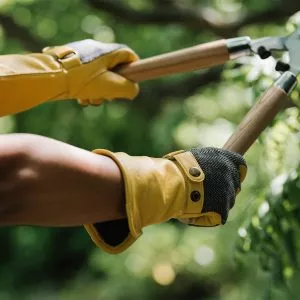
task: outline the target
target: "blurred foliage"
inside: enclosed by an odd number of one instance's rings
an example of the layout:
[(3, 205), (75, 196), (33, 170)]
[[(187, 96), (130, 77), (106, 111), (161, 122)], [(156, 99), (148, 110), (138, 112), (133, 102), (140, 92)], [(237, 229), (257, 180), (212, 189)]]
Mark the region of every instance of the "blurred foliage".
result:
[[(272, 174), (270, 183), (265, 190), (258, 195), (257, 207), (245, 223), (238, 231), (240, 238), (237, 243), (237, 249), (236, 258), (241, 264), (245, 263), (245, 256), (240, 254), (252, 252), (257, 253), (260, 264), (263, 270), (271, 275), (271, 281), (270, 286), (276, 286), (284, 289), (291, 299), (299, 292), (295, 285), (293, 280), (299, 269), (298, 254), (300, 245), (297, 238), (299, 234), (299, 220), (300, 212), (299, 207), (300, 183), (300, 137), (299, 133), (300, 127), (300, 113), (298, 107), (294, 107), (288, 109), (277, 118), (262, 137), (262, 142), (266, 148), (264, 150), (267, 163), (265, 167), (268, 169), (268, 173)], [(264, 81), (269, 81), (270, 76), (268, 68), (261, 68), (259, 73), (255, 74), (253, 78), (256, 83), (254, 90), (258, 90), (260, 85), (265, 85)], [(287, 30), (292, 32), (296, 27), (300, 25), (300, 14), (298, 13), (291, 17), (286, 26)], [(299, 103), (299, 93), (300, 89), (298, 86), (291, 96), (296, 103)], [(268, 288), (266, 296), (273, 298), (272, 289)]]
[[(0, 231), (1, 244), (0, 299), (61, 299), (66, 300), (89, 299), (239, 299), (297, 299), (300, 291), (297, 282), (299, 278), (299, 221), (300, 157), (299, 132), (300, 120), (298, 108), (290, 108), (280, 115), (253, 146), (246, 156), (249, 166), (248, 176), (226, 226), (215, 228), (195, 228), (172, 222), (147, 228), (144, 234), (130, 249), (118, 256), (108, 255), (95, 248), (82, 228), (52, 229), (25, 227), (5, 228)], [(197, 146), (222, 146), (255, 100), (279, 74), (274, 71), (274, 62), (271, 58), (264, 61), (252, 57), (226, 64), (225, 68), (216, 68), (163, 78), (141, 84), (141, 93), (134, 102), (119, 101), (96, 107), (81, 108), (75, 101), (64, 101), (44, 104), (29, 111), (0, 119), (0, 133), (25, 132), (48, 136), (86, 149), (105, 148), (115, 151), (123, 151), (133, 155), (161, 156), (176, 149)], [(55, 1), (37, 0), (0, 0), (0, 54), (40, 51), (43, 46), (62, 44), (87, 37), (103, 41), (124, 43), (132, 47), (142, 58), (233, 35), (248, 35), (254, 38), (271, 35), (284, 35), (293, 30), (300, 18), (299, 13), (288, 19), (300, 6), (297, 1), (245, 0), (205, 0), (163, 0), (98, 1), (66, 0)], [(300, 97), (298, 88), (292, 97), (296, 102)], [(148, 21), (139, 19), (138, 15), (149, 16)]]

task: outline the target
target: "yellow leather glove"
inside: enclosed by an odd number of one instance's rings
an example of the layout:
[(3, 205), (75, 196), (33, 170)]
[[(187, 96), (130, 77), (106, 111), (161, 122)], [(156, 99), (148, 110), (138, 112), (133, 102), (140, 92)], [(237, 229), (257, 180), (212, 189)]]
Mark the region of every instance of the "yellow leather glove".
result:
[(246, 175), (247, 169), (246, 163), (242, 156), (236, 153), (216, 148), (205, 148), (199, 149), (195, 148), (187, 151), (179, 151), (168, 154), (163, 158), (133, 157), (123, 153), (113, 153), (106, 150), (94, 150), (98, 154), (109, 156), (118, 164), (124, 178), (126, 205), (127, 219), (87, 225), (85, 226), (94, 242), (101, 248), (110, 253), (119, 253), (129, 247), (142, 233), (142, 228), (148, 225), (159, 223), (175, 218), (187, 224), (198, 226), (215, 226), (226, 223), (229, 211), (233, 207), (236, 196), (240, 190), (240, 186)]
[(116, 44), (106, 44), (92, 40), (84, 40), (61, 46), (45, 48), (42, 53), (19, 55), (4, 55), (0, 56), (0, 89), (1, 93), (0, 108), (0, 116), (19, 112), (30, 108), (39, 104), (51, 100), (70, 99), (77, 98), (81, 104), (85, 105), (89, 104), (98, 105), (105, 99), (123, 98), (132, 99), (138, 94), (138, 85), (111, 71), (116, 65), (133, 62), (138, 59), (137, 55), (131, 50), (124, 45)]

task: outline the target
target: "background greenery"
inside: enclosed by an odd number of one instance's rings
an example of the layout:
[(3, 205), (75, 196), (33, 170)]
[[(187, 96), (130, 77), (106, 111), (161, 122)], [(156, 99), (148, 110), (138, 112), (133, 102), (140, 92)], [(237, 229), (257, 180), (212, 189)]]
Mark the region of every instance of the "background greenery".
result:
[[(24, 227), (6, 228), (0, 229), (0, 299), (59, 299), (66, 300), (89, 299), (231, 299), (299, 299), (299, 276), (300, 170), (298, 166), (300, 159), (300, 115), (297, 108), (291, 108), (280, 115), (246, 155), (249, 166), (248, 176), (226, 226), (218, 228), (201, 229), (172, 222), (147, 228), (143, 236), (126, 252), (117, 256), (108, 255), (95, 248), (82, 228), (51, 229)], [(262, 61), (253, 57), (211, 69), (163, 78), (141, 84), (141, 93), (134, 102), (120, 101), (96, 107), (82, 108), (74, 101), (44, 104), (27, 112), (0, 119), (0, 133), (26, 132), (44, 135), (87, 149), (102, 147), (135, 155), (161, 156), (169, 151), (196, 146), (222, 146), (259, 94), (270, 85), (277, 76), (272, 59)], [(131, 47), (143, 58), (217, 39), (246, 35), (256, 38), (269, 35), (284, 35), (294, 30), (296, 24), (300, 24), (300, 2), (292, 0), (212, 0), (147, 0), (87, 0), (62, 0), (56, 1), (34, 0), (1, 0), (0, 5), (0, 50), (2, 54), (40, 51), (44, 46), (55, 45), (86, 38), (92, 38), (103, 41), (125, 43)], [(299, 90), (292, 97), (299, 101)]]

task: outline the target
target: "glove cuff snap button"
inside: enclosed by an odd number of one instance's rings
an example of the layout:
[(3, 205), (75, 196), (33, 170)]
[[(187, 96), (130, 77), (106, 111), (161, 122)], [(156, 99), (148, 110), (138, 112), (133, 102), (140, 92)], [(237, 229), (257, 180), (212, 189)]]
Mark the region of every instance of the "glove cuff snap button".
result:
[(195, 167), (191, 167), (189, 170), (190, 175), (194, 176), (195, 177), (199, 177), (201, 174), (201, 170), (199, 168)]
[(193, 202), (197, 202), (201, 199), (201, 195), (199, 191), (193, 191), (190, 195), (190, 197)]

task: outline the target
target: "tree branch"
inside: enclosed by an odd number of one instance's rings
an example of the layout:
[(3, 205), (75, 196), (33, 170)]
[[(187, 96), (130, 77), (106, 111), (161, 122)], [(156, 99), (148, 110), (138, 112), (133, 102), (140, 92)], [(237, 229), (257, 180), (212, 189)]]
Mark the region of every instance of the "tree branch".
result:
[(9, 38), (13, 38), (16, 39), (21, 42), (21, 43), (24, 47), (26, 49), (33, 52), (40, 51), (44, 46), (39, 39), (32, 35), (28, 29), (18, 24), (8, 15), (6, 15), (0, 14), (0, 23), (3, 27)]
[(279, 22), (297, 11), (300, 7), (300, 3), (297, 1), (286, 1), (276, 2), (271, 8), (266, 11), (258, 12), (246, 16), (240, 20), (230, 23), (218, 23), (214, 22), (205, 16), (201, 10), (196, 10), (192, 8), (169, 4), (169, 7), (164, 6), (160, 6), (151, 10), (136, 10), (130, 7), (125, 1), (119, 0), (88, 0), (89, 4), (94, 8), (100, 10), (113, 14), (117, 18), (135, 24), (155, 24), (159, 25), (172, 23), (175, 24), (180, 24), (186, 27), (197, 30), (208, 30), (219, 36), (227, 38), (235, 36), (242, 27), (257, 23)]
[(238, 31), (239, 29), (248, 25), (256, 24), (277, 23), (277, 24), (285, 20), (290, 17), (297, 12), (300, 8), (300, 2), (291, 0), (282, 1), (277, 3), (277, 5), (273, 5), (270, 9), (261, 12), (249, 14), (245, 18), (238, 21), (234, 24), (231, 24), (232, 30)]

